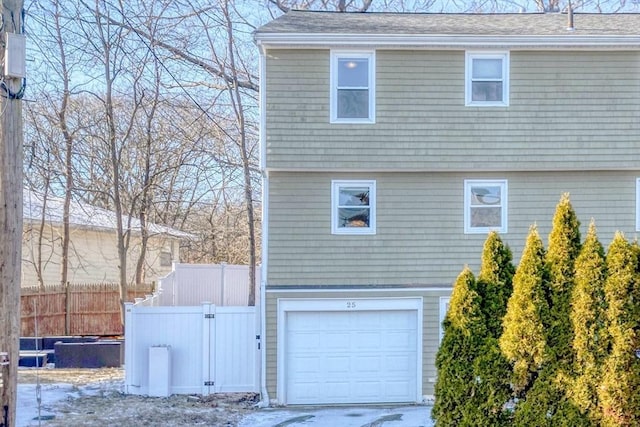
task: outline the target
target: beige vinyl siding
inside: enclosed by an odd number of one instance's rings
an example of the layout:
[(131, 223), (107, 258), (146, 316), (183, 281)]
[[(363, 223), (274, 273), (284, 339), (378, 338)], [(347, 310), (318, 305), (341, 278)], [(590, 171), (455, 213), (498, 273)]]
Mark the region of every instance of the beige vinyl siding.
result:
[[(69, 258), (68, 281), (72, 283), (82, 283), (119, 282), (119, 263), (117, 251), (115, 231), (111, 230), (93, 230), (74, 227), (71, 231), (71, 238)], [(42, 270), (44, 284), (58, 284), (60, 280), (60, 270), (61, 256), (60, 237), (62, 230), (56, 227), (46, 226), (42, 246)], [(177, 240), (161, 236), (151, 236), (148, 243), (146, 259), (146, 282), (150, 283), (169, 273), (172, 267), (160, 265), (160, 252), (171, 252), (174, 259), (179, 259), (178, 249), (179, 245)], [(25, 224), (23, 234), (21, 280), (22, 286), (30, 286), (38, 284), (35, 264), (38, 258), (37, 252), (38, 248), (37, 225)], [(140, 238), (134, 235), (131, 239), (127, 267), (129, 280), (133, 283), (135, 279), (135, 268), (140, 249)]]
[(277, 309), (278, 298), (383, 298), (406, 297), (423, 297), (423, 315), (422, 319), (423, 337), (423, 345), (422, 364), (423, 376), (422, 381), (423, 395), (432, 395), (436, 376), (435, 357), (439, 344), (439, 333), (440, 329), (439, 312), (440, 296), (450, 296), (450, 290), (409, 290), (397, 291), (393, 290), (373, 291), (351, 291), (347, 290), (333, 291), (301, 292), (286, 292), (273, 290), (267, 292), (266, 305), (266, 374), (267, 388), (270, 399), (277, 399)]
[(634, 169), (640, 160), (640, 51), (510, 51), (510, 107), (464, 107), (464, 51), (412, 50), (376, 50), (376, 124), (329, 124), (329, 50), (281, 50), (267, 51), (266, 98), (266, 164), (269, 169), (403, 170), (434, 171), (461, 170), (529, 170)]
[[(466, 263), (477, 273), (485, 234), (463, 234), (463, 179), (508, 179), (508, 233), (501, 235), (513, 250), (515, 260), (519, 258), (530, 225), (536, 223), (545, 243), (550, 229), (555, 206), (563, 192), (570, 192), (572, 202), (581, 221), (583, 236), (591, 218), (595, 218), (601, 241), (607, 245), (616, 230), (623, 231), (629, 239), (635, 238), (636, 192), (636, 179), (640, 174), (640, 170), (633, 172), (575, 172), (553, 173), (542, 172), (504, 173), (293, 173), (275, 172), (270, 175), (268, 261), (268, 285), (450, 285)], [(373, 235), (331, 235), (331, 179), (375, 179), (377, 190), (377, 233)]]

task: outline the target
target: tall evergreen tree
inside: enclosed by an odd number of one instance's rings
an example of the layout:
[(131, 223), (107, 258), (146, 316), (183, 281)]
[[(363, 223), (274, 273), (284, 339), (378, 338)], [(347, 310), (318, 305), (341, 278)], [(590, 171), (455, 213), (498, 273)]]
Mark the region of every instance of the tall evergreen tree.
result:
[(473, 394), (467, 402), (464, 421), (466, 425), (493, 427), (512, 424), (510, 418), (511, 413), (504, 408), (511, 396), (510, 380), (511, 368), (509, 363), (500, 350), (498, 340), (502, 332), (502, 321), (506, 311), (507, 302), (512, 292), (512, 281), (515, 268), (512, 263), (512, 254), (510, 250), (502, 241), (497, 232), (490, 232), (484, 244), (482, 255), (480, 272), (476, 283), (477, 291), (481, 298), (481, 305), (486, 328), (486, 334), (483, 338), (483, 343), (474, 362), (474, 376), (475, 380)]
[(601, 409), (602, 425), (606, 427), (613, 426), (636, 426), (640, 424), (640, 361), (636, 356), (636, 350), (640, 348), (640, 338), (638, 304), (640, 300), (638, 278), (638, 253), (637, 246), (631, 245), (619, 231), (611, 242), (606, 258), (608, 275), (605, 283), (606, 315), (610, 344), (603, 368), (601, 385), (598, 389), (598, 396)]
[(531, 386), (547, 356), (545, 352), (546, 341), (542, 319), (546, 318), (548, 309), (544, 288), (548, 273), (544, 260), (545, 251), (536, 226), (531, 226), (519, 265), (516, 270), (513, 280), (513, 292), (508, 300), (507, 309), (503, 323), (503, 333), (499, 340), (499, 344), (503, 353), (512, 365), (512, 384), (514, 391), (520, 395)]
[(606, 338), (604, 289), (606, 277), (606, 265), (604, 249), (597, 236), (595, 224), (592, 219), (585, 241), (575, 263), (574, 289), (572, 296), (570, 317), (573, 331), (574, 370), (575, 374), (568, 391), (573, 403), (595, 423), (599, 423), (599, 414), (597, 390), (601, 380), (601, 366), (605, 358), (608, 346)]
[(475, 277), (469, 268), (465, 267), (455, 282), (447, 314), (443, 323), (444, 335), (436, 357), (436, 364), (438, 376), (435, 386), (435, 402), (431, 413), (436, 426), (448, 426), (461, 425), (465, 416), (465, 408), (472, 393), (475, 381), (473, 369), (474, 361), (482, 344), (482, 340), (486, 333), (480, 305), (480, 298), (475, 289)]
[(502, 333), (502, 320), (506, 312), (507, 302), (513, 290), (512, 282), (515, 269), (512, 263), (512, 251), (505, 245), (497, 232), (491, 231), (488, 236), (483, 247), (480, 272), (478, 276), (478, 291), (482, 298), (482, 308), (487, 324), (487, 330), (490, 336), (497, 339)]
[(573, 288), (574, 265), (581, 248), (579, 228), (580, 224), (570, 201), (568, 193), (564, 193), (556, 207), (551, 230), (546, 257), (549, 273), (548, 299), (550, 306), (550, 314), (547, 337), (550, 356), (553, 362), (557, 364), (555, 371), (569, 370), (572, 352), (571, 348), (572, 336), (572, 330), (569, 317), (571, 296)]
[(545, 332), (546, 344), (545, 352), (547, 357), (532, 388), (528, 391), (525, 399), (517, 405), (514, 424), (525, 426), (589, 426), (590, 422), (568, 398), (567, 391), (571, 384), (572, 372), (571, 355), (572, 330), (569, 318), (571, 295), (573, 288), (575, 260), (580, 250), (580, 239), (579, 222), (569, 199), (569, 194), (565, 193), (561, 197), (554, 215), (545, 261), (550, 280), (543, 282), (544, 292), (548, 306), (548, 315), (542, 317)]

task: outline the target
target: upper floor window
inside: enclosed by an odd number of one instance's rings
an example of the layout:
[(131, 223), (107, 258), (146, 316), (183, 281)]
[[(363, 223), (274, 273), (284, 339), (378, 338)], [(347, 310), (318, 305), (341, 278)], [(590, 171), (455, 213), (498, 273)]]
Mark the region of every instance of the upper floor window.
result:
[(507, 180), (464, 180), (464, 202), (465, 206), (464, 215), (464, 230), (466, 234), (481, 233), (486, 233), (492, 230), (504, 233), (507, 232)]
[(509, 106), (509, 52), (504, 52), (480, 53), (466, 52), (466, 69), (465, 102), (466, 106)]
[(375, 89), (374, 85), (375, 77), (375, 56), (373, 52), (345, 52), (337, 51), (331, 53), (331, 64), (330, 81), (331, 89), (330, 100), (331, 104), (330, 111), (332, 123), (375, 123)]
[(340, 181), (334, 180), (332, 183), (332, 234), (376, 234), (375, 210), (376, 202), (376, 194), (375, 181), (371, 180), (363, 181)]

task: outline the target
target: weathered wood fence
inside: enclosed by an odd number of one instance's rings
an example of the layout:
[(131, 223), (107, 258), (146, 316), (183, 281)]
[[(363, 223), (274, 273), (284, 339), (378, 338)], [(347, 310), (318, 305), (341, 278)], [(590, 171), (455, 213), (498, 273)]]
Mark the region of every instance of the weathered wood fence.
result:
[[(21, 336), (35, 336), (37, 327), (37, 334), (41, 336), (48, 335), (121, 335), (125, 332), (121, 323), (118, 284), (112, 283), (103, 283), (99, 284), (90, 284), (48, 285), (41, 289), (37, 287), (21, 287)], [(128, 291), (130, 301), (152, 293), (153, 285), (131, 286)]]

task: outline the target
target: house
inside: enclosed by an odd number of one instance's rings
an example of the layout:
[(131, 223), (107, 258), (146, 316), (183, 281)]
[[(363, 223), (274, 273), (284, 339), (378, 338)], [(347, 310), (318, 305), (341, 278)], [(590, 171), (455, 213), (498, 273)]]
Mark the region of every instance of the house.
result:
[[(70, 207), (70, 239), (68, 281), (72, 283), (119, 283), (119, 263), (116, 242), (116, 216), (114, 212), (72, 200)], [(45, 201), (43, 195), (25, 189), (23, 201), (22, 286), (38, 285), (37, 265), (41, 265), (43, 284), (56, 284), (60, 283), (62, 222), (64, 199), (48, 196)], [(179, 260), (180, 240), (194, 238), (191, 234), (156, 224), (147, 224), (150, 233), (144, 270), (149, 282), (172, 272), (172, 260)], [(131, 235), (127, 269), (133, 284), (135, 276), (135, 269), (140, 249), (140, 220), (131, 217)], [(129, 218), (125, 218), (126, 225)]]
[(452, 284), (466, 263), (477, 273), (487, 231), (497, 229), (518, 260), (530, 225), (537, 222), (541, 236), (549, 233), (555, 205), (563, 192), (570, 192), (573, 207), (584, 222), (594, 217), (605, 245), (618, 229), (633, 237), (640, 228), (640, 14), (400, 14), (291, 11), (258, 29), (255, 36), (261, 54), (262, 166), (264, 172), (263, 295), (263, 393), (274, 404), (307, 404), (420, 402), (432, 395), (436, 376), (435, 357)]

